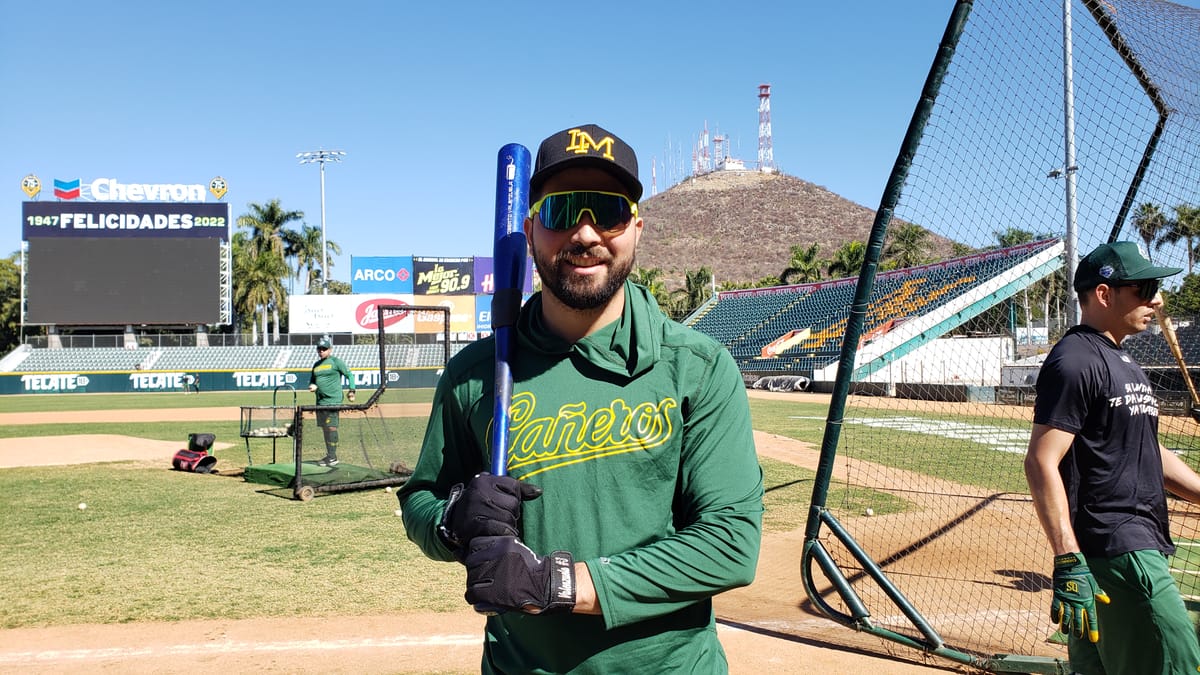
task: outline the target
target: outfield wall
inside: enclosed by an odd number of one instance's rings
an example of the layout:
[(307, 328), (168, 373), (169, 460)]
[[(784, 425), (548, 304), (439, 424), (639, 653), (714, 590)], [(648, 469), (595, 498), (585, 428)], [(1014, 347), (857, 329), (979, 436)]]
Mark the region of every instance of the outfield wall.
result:
[[(311, 369), (299, 370), (175, 371), (137, 371), (5, 373), (0, 374), (0, 395), (17, 394), (106, 393), (212, 391), (271, 391), (290, 388), (306, 392)], [(442, 368), (409, 368), (387, 370), (387, 388), (433, 388), (436, 384)], [(352, 369), (356, 388), (372, 390), (379, 388), (380, 373), (378, 369)]]

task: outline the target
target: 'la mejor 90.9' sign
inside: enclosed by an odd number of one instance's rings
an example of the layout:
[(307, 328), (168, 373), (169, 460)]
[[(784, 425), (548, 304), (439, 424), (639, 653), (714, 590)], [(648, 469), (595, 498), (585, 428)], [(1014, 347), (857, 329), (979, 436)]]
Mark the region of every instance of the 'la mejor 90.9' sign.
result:
[(120, 237), (164, 237), (226, 238), (230, 226), (229, 205), (224, 203), (145, 203), (81, 202), (68, 201), (64, 202), (22, 202), (23, 239), (43, 237), (84, 237), (97, 238)]

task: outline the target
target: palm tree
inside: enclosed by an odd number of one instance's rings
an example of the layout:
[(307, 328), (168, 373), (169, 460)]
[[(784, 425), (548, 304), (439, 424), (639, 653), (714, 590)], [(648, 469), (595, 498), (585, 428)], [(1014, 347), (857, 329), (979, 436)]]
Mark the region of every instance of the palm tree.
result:
[(1200, 208), (1185, 203), (1174, 206), (1176, 218), (1167, 221), (1165, 229), (1159, 239), (1157, 247), (1184, 241), (1187, 255), (1187, 269), (1189, 276), (1193, 271), (1196, 251), (1194, 241), (1200, 234)]
[[(1033, 242), (1036, 238), (1032, 232), (1011, 226), (1002, 231), (994, 232), (999, 246), (1005, 248)], [(1022, 288), (1023, 321), (1026, 331), (1027, 344), (1032, 344), (1032, 325), (1033, 319), (1031, 305), (1029, 298), (1029, 286)]]
[[(328, 270), (322, 270), (321, 282), (326, 288), (330, 288), (329, 285), (334, 283), (332, 276), (332, 270), (335, 265), (335, 256), (340, 255), (342, 251), (341, 246), (331, 239), (327, 239), (326, 243)], [(329, 293), (333, 294), (332, 289)]]
[(918, 266), (930, 261), (927, 251), (929, 232), (920, 226), (912, 223), (903, 223), (891, 229), (888, 242), (883, 253), (883, 259), (896, 269)]
[(1159, 206), (1146, 202), (1139, 205), (1135, 212), (1132, 222), (1137, 231), (1139, 236), (1145, 244), (1146, 252), (1149, 257), (1152, 245), (1158, 240), (1159, 236), (1168, 225), (1168, 219)]
[(805, 283), (819, 281), (822, 277), (823, 260), (818, 259), (819, 244), (815, 243), (806, 248), (796, 245), (790, 247), (790, 258), (787, 266), (781, 273), (779, 279), (782, 284), (797, 283)]
[(21, 307), (20, 277), (21, 253), (17, 251), (5, 259), (0, 259), (0, 354), (3, 354), (20, 345)]
[(667, 314), (670, 304), (670, 294), (661, 278), (663, 272), (661, 268), (645, 268), (637, 267), (629, 276), (629, 280), (648, 289), (661, 309)]
[(256, 203), (247, 204), (250, 212), (237, 217), (237, 225), (250, 231), (252, 245), (260, 252), (270, 250), (283, 260), (285, 253), (284, 231), (288, 223), (303, 219), (304, 215), (303, 211), (287, 211), (282, 208), (279, 199), (273, 199), (264, 206)]
[(280, 304), (285, 296), (281, 281), (288, 271), (283, 259), (272, 254), (260, 252), (255, 246), (253, 240), (246, 232), (236, 232), (233, 237), (234, 301), (239, 317), (249, 322), (252, 334), (252, 342), (257, 345), (259, 322), (261, 318), (264, 345), (267, 338), (267, 318), (269, 312), (274, 312), (276, 322), (275, 328), (278, 333), (278, 313), (281, 308)]
[(865, 244), (861, 241), (854, 240), (845, 243), (835, 252), (833, 258), (829, 263), (827, 269), (830, 278), (840, 278), (858, 276), (865, 261)]
[(679, 319), (685, 316), (698, 308), (712, 296), (712, 274), (710, 268), (703, 267), (695, 271), (685, 270), (685, 287), (674, 291), (671, 295), (672, 301), (673, 317)]
[(998, 243), (1001, 248), (1005, 248), (1033, 242), (1037, 239), (1032, 232), (1013, 227), (1010, 227), (1003, 231), (994, 232)]
[[(279, 199), (273, 199), (265, 205), (254, 203), (247, 204), (250, 212), (237, 217), (238, 226), (249, 231), (251, 236), (248, 243), (253, 252), (252, 269), (259, 275), (270, 273), (279, 275), (273, 280), (259, 278), (257, 283), (264, 285), (271, 297), (263, 307), (269, 307), (273, 314), (275, 339), (278, 343), (280, 326), (279, 313), (286, 301), (286, 292), (281, 281), (289, 272), (286, 262), (285, 232), (287, 223), (303, 219), (303, 211), (288, 211), (283, 209)], [(266, 329), (266, 319), (264, 315), (264, 342)], [(265, 257), (270, 258), (271, 262), (258, 260)]]
[(316, 279), (316, 272), (320, 267), (322, 259), (321, 251), (322, 233), (319, 228), (306, 223), (301, 226), (300, 230), (284, 230), (285, 255), (294, 262), (294, 278), (299, 281), (303, 277), (302, 289), (304, 293), (311, 293)]

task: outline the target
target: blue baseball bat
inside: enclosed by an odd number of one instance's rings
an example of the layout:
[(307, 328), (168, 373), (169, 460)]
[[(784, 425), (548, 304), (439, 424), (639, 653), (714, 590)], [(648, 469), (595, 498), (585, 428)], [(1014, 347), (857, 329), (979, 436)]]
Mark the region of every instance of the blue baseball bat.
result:
[(526, 263), (527, 244), (522, 224), (528, 213), (531, 154), (527, 148), (519, 144), (506, 144), (498, 152), (494, 242), (494, 292), (491, 311), (492, 327), (495, 340), (495, 378), (493, 422), (491, 444), (491, 472), (498, 476), (507, 475), (509, 427), (509, 411), (512, 395), (512, 367), (515, 351), (515, 336), (512, 332), (520, 310)]

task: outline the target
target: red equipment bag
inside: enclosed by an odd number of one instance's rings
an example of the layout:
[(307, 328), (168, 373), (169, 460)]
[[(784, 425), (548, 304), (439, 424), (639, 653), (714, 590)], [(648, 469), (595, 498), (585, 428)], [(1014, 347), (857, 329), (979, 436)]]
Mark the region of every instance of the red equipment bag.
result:
[(187, 449), (179, 449), (172, 459), (173, 468), (176, 470), (200, 473), (211, 473), (217, 460), (216, 458), (210, 455), (205, 451), (195, 451)]
[(188, 448), (179, 450), (174, 456), (172, 462), (173, 468), (177, 470), (201, 473), (210, 473), (214, 471), (214, 466), (217, 460), (208, 452), (215, 440), (215, 434), (209, 433), (191, 433), (188, 437)]

